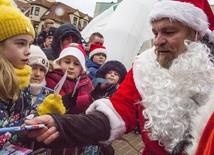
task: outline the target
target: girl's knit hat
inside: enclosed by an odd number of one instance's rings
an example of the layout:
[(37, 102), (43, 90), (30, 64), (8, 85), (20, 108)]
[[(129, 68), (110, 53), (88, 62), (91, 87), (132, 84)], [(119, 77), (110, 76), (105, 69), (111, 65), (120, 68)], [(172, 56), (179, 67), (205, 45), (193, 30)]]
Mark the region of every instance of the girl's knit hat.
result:
[(105, 77), (108, 72), (112, 70), (118, 72), (119, 76), (119, 82), (118, 82), (119, 84), (124, 80), (127, 73), (127, 71), (124, 65), (120, 62), (116, 60), (111, 60), (109, 61), (108, 61), (97, 70), (95, 77), (98, 78), (104, 78), (105, 80)]
[(35, 45), (31, 45), (30, 47), (30, 51), (31, 53), (29, 57), (29, 63), (27, 63), (31, 66), (35, 64), (36, 64), (40, 65), (44, 67), (46, 71), (46, 73), (48, 72), (49, 64), (49, 62), (45, 54), (40, 47)]
[(19, 10), (11, 0), (0, 0), (0, 38), (0, 42), (17, 35), (24, 34), (29, 34), (33, 36), (34, 39), (35, 35), (35, 32), (30, 20)]

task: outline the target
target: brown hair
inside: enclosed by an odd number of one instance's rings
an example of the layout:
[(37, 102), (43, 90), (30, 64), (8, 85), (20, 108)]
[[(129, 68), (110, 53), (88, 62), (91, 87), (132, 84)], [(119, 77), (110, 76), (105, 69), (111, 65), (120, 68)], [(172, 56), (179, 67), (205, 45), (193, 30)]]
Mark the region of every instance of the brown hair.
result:
[(89, 38), (89, 42), (92, 42), (94, 40), (95, 36), (98, 36), (100, 38), (104, 38), (102, 34), (98, 32), (94, 32), (94, 34), (93, 32)]

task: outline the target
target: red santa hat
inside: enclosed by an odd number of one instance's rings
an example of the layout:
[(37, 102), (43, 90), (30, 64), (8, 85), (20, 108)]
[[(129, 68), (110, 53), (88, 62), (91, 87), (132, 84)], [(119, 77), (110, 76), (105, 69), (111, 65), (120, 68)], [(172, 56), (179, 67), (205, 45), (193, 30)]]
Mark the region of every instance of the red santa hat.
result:
[(105, 47), (99, 44), (92, 44), (90, 45), (89, 54), (89, 58), (90, 60), (93, 56), (94, 55), (100, 53), (106, 54), (105, 55), (107, 58), (107, 52)]
[(203, 10), (207, 16), (208, 17), (209, 25), (209, 29), (213, 31), (214, 29), (214, 15), (210, 6), (209, 2), (206, 0), (178, 0), (176, 1), (185, 2), (191, 3), (193, 4), (197, 7)]
[(164, 18), (169, 18), (169, 19), (178, 21), (192, 28), (197, 31), (200, 35), (201, 37), (205, 37), (203, 36), (210, 31), (209, 28), (208, 19), (206, 15), (203, 10), (197, 7), (190, 3), (181, 2), (177, 1), (162, 1), (164, 2), (160, 2), (156, 3), (150, 13), (149, 18), (149, 22), (151, 23), (156, 20), (158, 20)]
[(58, 58), (53, 62), (58, 63), (59, 63), (59, 61), (63, 58), (67, 56), (72, 56), (76, 57), (79, 61), (84, 71), (86, 71), (85, 64), (86, 56), (85, 51), (82, 45), (80, 44), (74, 43), (76, 44), (71, 44), (71, 45), (63, 49), (60, 54)]

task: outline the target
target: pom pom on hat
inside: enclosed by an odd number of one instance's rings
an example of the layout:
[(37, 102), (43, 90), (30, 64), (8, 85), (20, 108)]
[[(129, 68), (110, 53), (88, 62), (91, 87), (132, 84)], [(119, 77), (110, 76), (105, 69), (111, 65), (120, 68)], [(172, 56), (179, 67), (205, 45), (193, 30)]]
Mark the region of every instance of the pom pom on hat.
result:
[(111, 60), (109, 61), (108, 61), (97, 70), (95, 77), (98, 78), (104, 78), (105, 80), (105, 77), (108, 72), (112, 70), (118, 72), (119, 76), (119, 82), (118, 82), (119, 84), (124, 80), (127, 73), (127, 71), (124, 65), (120, 62), (116, 60)]
[(45, 54), (39, 46), (31, 45), (30, 47), (30, 51), (31, 53), (29, 57), (29, 62), (27, 63), (31, 66), (35, 64), (36, 64), (40, 65), (44, 67), (46, 71), (46, 73), (48, 72), (49, 64), (49, 62)]
[(93, 56), (94, 55), (100, 53), (102, 53), (106, 55), (107, 57), (107, 52), (105, 47), (99, 44), (92, 44), (90, 45), (89, 54), (89, 58), (90, 60)]
[(81, 44), (73, 43), (71, 44), (62, 50), (59, 56), (54, 62), (55, 63), (59, 63), (59, 61), (63, 58), (67, 56), (72, 56), (76, 57), (79, 61), (84, 71), (86, 71), (85, 62), (86, 58), (86, 54), (84, 48)]
[(30, 20), (30, 19), (25, 16), (18, 8), (14, 6), (11, 0), (0, 0), (0, 38), (0, 42), (17, 35), (24, 34), (29, 34), (33, 36), (33, 39), (35, 36), (35, 32)]
[(149, 22), (151, 23), (154, 21), (159, 20), (163, 18), (168, 18), (172, 20), (178, 21), (188, 26), (197, 31), (200, 35), (202, 37), (206, 34), (209, 26), (207, 17), (203, 10), (197, 7), (192, 4), (183, 2), (175, 1), (162, 1), (164, 2), (159, 2), (155, 4), (149, 15)]

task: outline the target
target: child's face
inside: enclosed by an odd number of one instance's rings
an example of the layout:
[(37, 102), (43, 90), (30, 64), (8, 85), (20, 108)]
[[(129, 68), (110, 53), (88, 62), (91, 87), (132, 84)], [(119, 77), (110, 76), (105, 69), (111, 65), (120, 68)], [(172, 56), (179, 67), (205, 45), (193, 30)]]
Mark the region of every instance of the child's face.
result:
[(67, 73), (68, 73), (67, 77), (70, 79), (74, 80), (82, 73), (82, 69), (83, 70), (81, 65), (79, 61), (76, 57), (72, 56), (67, 56), (63, 58), (60, 61), (60, 65), (63, 72), (66, 73), (64, 72), (68, 69)]
[(25, 34), (21, 34), (23, 35), (18, 35), (10, 38), (4, 41), (2, 45), (1, 43), (0, 50), (1, 54), (3, 54), (9, 61), (13, 66), (19, 69), (23, 69), (26, 64), (28, 63), (29, 59), (30, 52), (29, 47), (33, 40), (33, 38), (31, 35)]
[(119, 78), (120, 78), (118, 72), (117, 72), (113, 70), (110, 71), (106, 74), (105, 79), (106, 79), (110, 82), (108, 83), (117, 84), (118, 84)]
[(49, 36), (45, 39), (45, 43), (47, 47), (51, 47), (52, 42), (53, 38), (53, 36)]
[(95, 54), (92, 59), (93, 62), (100, 65), (104, 64), (106, 60), (106, 55), (102, 53), (97, 53), (99, 54)]
[(38, 84), (42, 82), (44, 80), (45, 76), (45, 68), (43, 66), (36, 64), (31, 66), (32, 68), (32, 73), (30, 77), (30, 83), (38, 83)]

